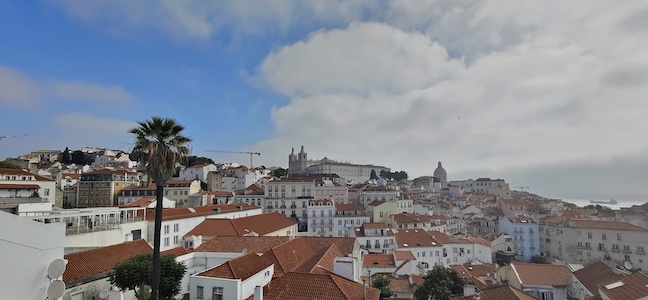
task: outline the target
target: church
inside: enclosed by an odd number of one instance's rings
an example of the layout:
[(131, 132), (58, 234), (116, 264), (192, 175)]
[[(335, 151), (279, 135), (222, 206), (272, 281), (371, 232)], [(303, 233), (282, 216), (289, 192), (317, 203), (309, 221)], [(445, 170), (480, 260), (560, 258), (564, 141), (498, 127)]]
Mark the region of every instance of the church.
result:
[(380, 171), (391, 172), (390, 168), (382, 166), (377, 166), (369, 164), (364, 165), (358, 164), (354, 164), (332, 160), (327, 158), (326, 157), (320, 160), (309, 160), (302, 144), (299, 153), (295, 153), (295, 149), (293, 147), (288, 159), (288, 174), (336, 174), (350, 183), (362, 183), (368, 181), (371, 175), (371, 171), (374, 170), (376, 174), (380, 174)]

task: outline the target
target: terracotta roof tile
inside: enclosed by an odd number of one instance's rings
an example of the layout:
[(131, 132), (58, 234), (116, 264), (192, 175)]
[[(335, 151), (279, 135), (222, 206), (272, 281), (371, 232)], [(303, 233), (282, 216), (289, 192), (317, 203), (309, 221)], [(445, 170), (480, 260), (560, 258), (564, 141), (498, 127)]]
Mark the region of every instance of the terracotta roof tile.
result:
[(232, 236), (230, 237), (220, 237), (215, 239), (211, 239), (201, 244), (195, 251), (198, 252), (216, 252), (239, 253), (245, 250), (250, 253), (264, 253), (279, 245), (289, 241), (290, 237), (286, 236), (245, 236), (241, 237), (237, 236)]
[(388, 201), (378, 200), (374, 200), (367, 205), (369, 206), (378, 206), (387, 202)]
[(363, 285), (333, 274), (319, 274), (291, 272), (280, 278), (272, 280), (271, 284), (264, 287), (264, 299), (271, 300), (304, 300), (308, 299), (327, 300), (334, 300), (350, 299), (359, 300), (364, 299), (371, 300), (378, 300), (380, 294), (379, 290), (371, 287), (366, 287), (366, 292), (367, 296), (363, 298)]
[(143, 238), (135, 241), (125, 242), (123, 243), (65, 255), (65, 258), (68, 262), (63, 277), (63, 281), (69, 286), (73, 285), (78, 282), (83, 282), (84, 279), (92, 278), (107, 273), (120, 263), (136, 255), (148, 253), (153, 253), (150, 246)]
[(35, 181), (53, 181), (52, 179), (36, 174), (25, 171), (20, 169), (16, 169), (0, 168), (0, 175), (10, 175), (21, 176), (25, 175), (32, 176), (34, 177)]
[[(571, 284), (572, 274), (570, 270), (567, 266), (561, 265), (540, 264), (522, 263), (516, 262), (511, 264), (511, 266), (517, 273), (523, 285), (548, 286), (563, 286)], [(552, 276), (545, 276), (548, 274), (552, 274)]]
[(300, 272), (317, 273), (328, 273), (334, 270), (334, 261), (336, 257), (344, 257), (345, 255), (339, 250), (335, 244), (331, 244), (328, 248), (321, 252), (313, 256), (294, 271)]
[(648, 231), (648, 230), (643, 228), (626, 222), (612, 221), (587, 220), (586, 220), (573, 220), (568, 223), (572, 227), (578, 228), (599, 229), (619, 230), (634, 231)]
[[(243, 211), (248, 210), (258, 209), (257, 206), (246, 203), (233, 203), (231, 204), (225, 204), (202, 206), (198, 206), (191, 208), (181, 207), (183, 208), (164, 208), (162, 219), (165, 220), (171, 220), (213, 215), (219, 214), (219, 208), (221, 213), (233, 212), (241, 210)], [(155, 217), (155, 213), (152, 209), (151, 212), (147, 213), (147, 221), (153, 221)]]
[(481, 300), (537, 300), (538, 298), (525, 293), (522, 291), (508, 285), (499, 285), (486, 288), (481, 290), (480, 297)]
[(282, 215), (276, 212), (270, 212), (266, 213), (233, 219), (206, 219), (185, 235), (188, 236), (207, 236), (211, 237), (230, 236), (243, 236), (255, 233), (259, 235), (264, 235), (298, 224), (295, 220)]
[(402, 230), (395, 234), (395, 238), (398, 248), (427, 247), (440, 246), (443, 245), (426, 231), (421, 229), (412, 229), (408, 230)]
[(249, 253), (230, 260), (220, 265), (197, 274), (197, 276), (231, 279), (239, 279), (243, 281), (260, 272), (272, 265), (273, 263), (255, 253)]
[(125, 206), (128, 207), (148, 207), (152, 202), (156, 201), (156, 198), (154, 197), (141, 197)]
[(606, 295), (610, 300), (643, 299), (648, 297), (648, 276), (640, 272), (637, 272), (623, 277), (620, 279), (606, 282), (599, 287), (600, 292)]
[(390, 254), (365, 254), (363, 258), (363, 267), (373, 267), (371, 266), (380, 267), (395, 267), (394, 259), (394, 255)]
[(613, 281), (617, 280), (623, 276), (613, 268), (604, 262), (602, 261), (597, 261), (577, 271), (573, 272), (574, 277), (584, 285), (592, 294), (596, 295), (598, 292), (597, 284), (598, 285), (606, 281)]
[(394, 251), (393, 254), (395, 259), (398, 260), (414, 260), (416, 259), (412, 252), (410, 251)]
[(181, 246), (172, 249), (166, 250), (161, 252), (161, 255), (169, 255), (180, 256), (194, 252), (193, 249), (188, 249)]
[(40, 189), (40, 186), (36, 184), (0, 184), (0, 189)]

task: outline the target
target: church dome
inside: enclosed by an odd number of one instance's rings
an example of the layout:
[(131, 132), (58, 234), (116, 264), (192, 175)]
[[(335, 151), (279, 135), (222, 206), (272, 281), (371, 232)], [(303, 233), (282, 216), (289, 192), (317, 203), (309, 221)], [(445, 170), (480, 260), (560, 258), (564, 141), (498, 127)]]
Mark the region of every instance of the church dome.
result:
[(433, 176), (441, 182), (443, 183), (447, 182), (447, 173), (445, 169), (442, 166), (441, 161), (440, 163), (439, 161), (438, 166), (435, 170)]

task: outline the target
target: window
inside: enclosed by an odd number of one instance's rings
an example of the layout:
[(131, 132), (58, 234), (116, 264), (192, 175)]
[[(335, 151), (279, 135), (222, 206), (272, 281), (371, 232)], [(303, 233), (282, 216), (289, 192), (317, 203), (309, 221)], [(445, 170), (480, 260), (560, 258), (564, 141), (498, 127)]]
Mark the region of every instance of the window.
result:
[(626, 252), (630, 252), (630, 247), (628, 245), (624, 245), (623, 249), (625, 249), (622, 251)]
[(178, 232), (179, 230), (179, 224), (177, 223), (175, 224), (174, 225), (174, 232)]
[(164, 234), (169, 234), (170, 230), (170, 226), (169, 225), (165, 225), (164, 228)]
[(617, 244), (613, 244), (612, 247), (612, 251), (618, 252), (619, 250), (619, 245)]
[(174, 236), (174, 244), (178, 244), (179, 236), (175, 235), (177, 236)]
[(199, 299), (203, 299), (204, 297), (204, 287), (202, 286), (197, 286), (197, 298)]
[(588, 238), (591, 239), (592, 239), (592, 233), (590, 232), (588, 232)]
[(165, 238), (164, 239), (164, 244), (165, 248), (167, 246), (169, 246), (169, 238), (167, 237)]
[(599, 243), (599, 250), (603, 250), (601, 251), (605, 250), (605, 245), (603, 243)]
[(213, 300), (222, 300), (223, 298), (223, 287), (213, 287)]
[(606, 233), (602, 233), (601, 236), (602, 240), (606, 240), (607, 238), (606, 237)]
[(641, 254), (645, 253), (644, 251), (644, 247), (642, 246), (638, 246), (637, 249), (637, 253)]
[(622, 235), (623, 234), (619, 233), (617, 235), (617, 240), (620, 241), (622, 240)]

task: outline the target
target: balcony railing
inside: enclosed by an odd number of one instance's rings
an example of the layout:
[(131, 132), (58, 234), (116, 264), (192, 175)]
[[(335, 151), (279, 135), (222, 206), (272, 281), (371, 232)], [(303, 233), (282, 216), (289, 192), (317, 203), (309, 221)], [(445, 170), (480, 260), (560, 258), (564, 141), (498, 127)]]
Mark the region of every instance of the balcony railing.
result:
[(0, 197), (0, 204), (14, 204), (35, 203), (44, 203), (48, 202), (47, 198), (33, 197)]

